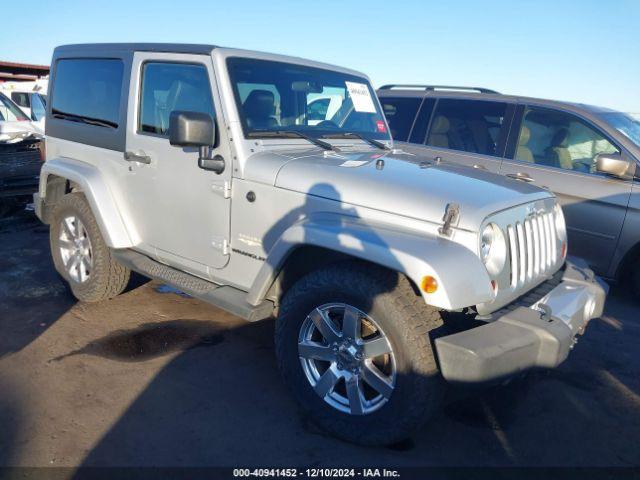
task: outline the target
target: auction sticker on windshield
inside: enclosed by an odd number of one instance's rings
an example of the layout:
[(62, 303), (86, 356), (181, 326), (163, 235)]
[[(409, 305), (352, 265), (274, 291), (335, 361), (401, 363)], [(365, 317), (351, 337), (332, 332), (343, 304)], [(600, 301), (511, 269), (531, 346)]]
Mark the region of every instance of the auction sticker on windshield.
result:
[(376, 109), (367, 84), (345, 81), (346, 87), (351, 97), (356, 112), (371, 113), (376, 113)]

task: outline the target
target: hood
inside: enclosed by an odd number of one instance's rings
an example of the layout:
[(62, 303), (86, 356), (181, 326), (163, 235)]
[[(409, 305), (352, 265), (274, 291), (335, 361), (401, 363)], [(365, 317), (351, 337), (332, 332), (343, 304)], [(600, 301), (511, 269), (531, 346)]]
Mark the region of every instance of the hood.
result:
[(376, 152), (360, 153), (330, 152), (312, 155), (308, 154), (287, 155), (288, 161), (281, 166), (275, 178), (275, 186), (285, 189), (435, 223), (442, 223), (446, 205), (452, 202), (460, 206), (460, 217), (456, 227), (474, 231), (478, 230), (483, 220), (490, 214), (518, 205), (554, 196), (549, 192), (520, 181), (477, 169), (451, 164), (434, 165), (429, 159), (409, 154), (384, 154)]
[(31, 121), (0, 121), (0, 143), (16, 143), (33, 136), (43, 136), (42, 130)]

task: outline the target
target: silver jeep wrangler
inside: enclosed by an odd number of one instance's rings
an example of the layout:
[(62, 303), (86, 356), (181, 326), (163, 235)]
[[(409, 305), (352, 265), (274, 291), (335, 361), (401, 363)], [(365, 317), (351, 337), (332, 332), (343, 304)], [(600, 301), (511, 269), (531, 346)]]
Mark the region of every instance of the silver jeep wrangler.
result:
[(533, 367), (555, 367), (564, 360), (589, 320), (602, 314), (607, 287), (582, 261), (566, 261), (566, 231), (562, 213), (553, 194), (515, 180), (394, 150), (388, 127), (368, 78), (358, 72), (302, 59), (202, 45), (156, 44), (67, 45), (54, 50), (46, 122), (46, 156), (35, 201), (37, 215), (49, 226), (53, 263), (79, 300), (90, 302), (113, 298), (124, 290), (131, 270), (166, 283), (252, 322), (276, 316), (275, 349), (282, 374), (303, 410), (318, 424), (341, 439), (364, 444), (386, 444), (405, 438), (439, 408), (446, 381), (462, 384), (500, 381)]

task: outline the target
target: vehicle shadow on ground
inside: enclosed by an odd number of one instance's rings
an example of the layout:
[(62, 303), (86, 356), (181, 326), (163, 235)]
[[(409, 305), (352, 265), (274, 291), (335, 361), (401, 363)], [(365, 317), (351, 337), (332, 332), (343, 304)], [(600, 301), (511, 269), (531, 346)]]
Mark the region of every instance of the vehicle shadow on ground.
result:
[[(49, 248), (49, 227), (41, 223), (32, 211), (25, 209), (29, 199), (18, 199), (3, 207), (4, 215), (0, 217), (0, 329), (5, 337), (0, 344), (0, 358), (12, 352), (17, 352), (31, 343), (45, 332), (77, 302), (68, 285), (55, 270)], [(134, 289), (149, 281), (148, 279), (133, 273), (127, 291)]]
[[(640, 321), (631, 313), (635, 307), (618, 298), (626, 319), (623, 324), (606, 316), (601, 320), (594, 320), (568, 360), (556, 370), (549, 372), (534, 372), (505, 386), (476, 389), (452, 389), (444, 407), (412, 438), (387, 447), (367, 448), (345, 443), (329, 436), (315, 426), (295, 404), (278, 373), (273, 346), (274, 322), (269, 320), (229, 330), (215, 342), (197, 342), (173, 358), (155, 377), (84, 459), (82, 466), (343, 466), (366, 465), (391, 466), (623, 466), (640, 465), (640, 455), (633, 440), (640, 436), (640, 384), (636, 374), (640, 367), (636, 344), (640, 336)], [(282, 225), (290, 225), (306, 212), (294, 210)], [(281, 232), (275, 232), (264, 240), (279, 238)]]
[(48, 227), (39, 223), (33, 212), (25, 210), (25, 202), (15, 202), (0, 220), (0, 329), (6, 337), (0, 345), (0, 358), (8, 353), (21, 350), (44, 332), (71, 307), (76, 303), (66, 284), (59, 276), (53, 267), (49, 250)]
[[(640, 435), (640, 387), (637, 375), (640, 365), (634, 338), (640, 338), (638, 319), (633, 319), (616, 328), (610, 326), (606, 320), (596, 320), (571, 357), (556, 371), (532, 373), (507, 385), (474, 390), (460, 389), (452, 390), (443, 409), (411, 439), (388, 447), (366, 448), (348, 444), (327, 436), (300, 413), (278, 375), (273, 352), (273, 321), (269, 320), (228, 331), (215, 342), (197, 342), (172, 360), (154, 379), (86, 457), (82, 466), (324, 466), (329, 465), (432, 466), (539, 466), (544, 465), (577, 466), (639, 466), (640, 458), (634, 439)], [(620, 354), (630, 362), (620, 362)]]
[[(0, 377), (0, 468), (9, 465), (13, 462), (19, 441), (18, 437), (23, 425), (22, 413), (20, 407), (21, 399), (16, 386)], [(0, 478), (3, 474), (0, 470)]]
[[(93, 355), (117, 362), (144, 361), (170, 353), (175, 355), (110, 427), (85, 458), (81, 466), (292, 466), (365, 465), (398, 466), (558, 465), (573, 466), (640, 466), (640, 457), (635, 440), (640, 437), (640, 358), (637, 347), (640, 331), (636, 304), (616, 293), (603, 319), (594, 320), (568, 360), (555, 371), (533, 373), (508, 385), (474, 390), (452, 390), (443, 409), (423, 428), (410, 439), (388, 447), (368, 448), (347, 444), (326, 435), (302, 415), (278, 374), (273, 347), (274, 321), (269, 320), (221, 332), (186, 319), (144, 325), (137, 329), (116, 331), (56, 359), (63, 363), (68, 356)], [(47, 229), (30, 220), (0, 230), (1, 249), (0, 288), (8, 288), (0, 301), (0, 326), (3, 332), (16, 332), (16, 341), (9, 339), (2, 354), (24, 348), (75, 303), (51, 266), (48, 250)], [(13, 457), (17, 448), (19, 402), (14, 399), (0, 406), (0, 420), (7, 419), (0, 446), (0, 464)], [(26, 292), (35, 284), (50, 290), (33, 297), (20, 296), (18, 285)], [(29, 327), (40, 318), (46, 319), (42, 330)], [(56, 281), (64, 287), (57, 293)]]

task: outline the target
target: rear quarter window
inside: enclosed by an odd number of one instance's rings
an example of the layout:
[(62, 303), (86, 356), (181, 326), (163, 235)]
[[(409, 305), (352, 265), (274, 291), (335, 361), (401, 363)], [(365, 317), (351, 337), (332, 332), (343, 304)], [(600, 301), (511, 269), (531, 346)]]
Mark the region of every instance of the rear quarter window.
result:
[(106, 122), (117, 129), (119, 119), (121, 94), (124, 66), (122, 61), (118, 59), (60, 59), (56, 66), (52, 103), (52, 113), (82, 117), (86, 119)]

